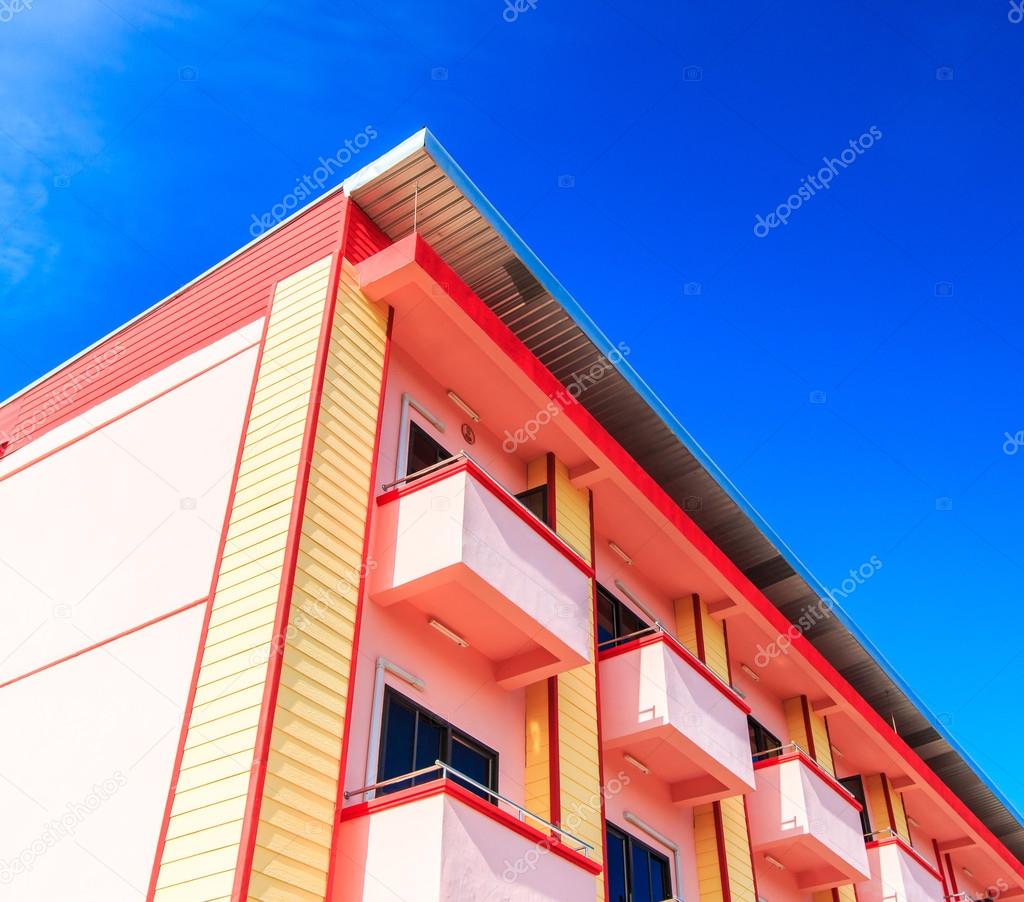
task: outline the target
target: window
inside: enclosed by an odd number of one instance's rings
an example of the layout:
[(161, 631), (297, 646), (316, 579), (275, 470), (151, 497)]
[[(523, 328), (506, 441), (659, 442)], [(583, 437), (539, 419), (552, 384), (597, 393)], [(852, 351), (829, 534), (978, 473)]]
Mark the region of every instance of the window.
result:
[(546, 524), (552, 525), (548, 523), (548, 494), (546, 485), (542, 485), (520, 493), (514, 496), (538, 519)]
[[(748, 716), (748, 730), (752, 755), (757, 755), (759, 760), (781, 756), (781, 744), (778, 738), (752, 717)], [(759, 753), (771, 752), (771, 754), (759, 754)]]
[(607, 868), (610, 894), (608, 902), (662, 902), (673, 898), (670, 867), (667, 857), (657, 852), (643, 842), (608, 823), (606, 829), (606, 840)]
[(856, 800), (861, 806), (860, 816), (862, 831), (866, 837), (871, 834), (871, 826), (868, 813), (865, 794), (862, 780), (860, 776), (854, 776), (838, 779), (842, 785)]
[[(433, 765), (436, 760), (441, 760), (485, 787), (497, 791), (497, 753), (417, 705), (390, 687), (386, 687), (381, 735), (381, 744), (377, 780), (382, 781), (407, 774)], [(436, 771), (382, 788), (378, 794), (385, 794), (437, 779), (441, 774)], [(483, 798), (493, 801), (485, 792), (452, 774), (451, 779)]]
[(452, 457), (450, 453), (415, 422), (410, 421), (409, 440), (407, 459), (407, 473), (412, 474)]
[(613, 647), (630, 638), (634, 638), (633, 634), (646, 629), (651, 629), (649, 625), (605, 588), (598, 583), (597, 593), (598, 644), (603, 648)]

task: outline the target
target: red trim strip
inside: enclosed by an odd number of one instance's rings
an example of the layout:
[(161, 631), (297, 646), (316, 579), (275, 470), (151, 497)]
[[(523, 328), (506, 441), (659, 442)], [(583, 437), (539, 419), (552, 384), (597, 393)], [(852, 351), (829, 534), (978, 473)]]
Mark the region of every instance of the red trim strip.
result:
[(745, 714), (751, 714), (751, 709), (733, 689), (722, 682), (709, 668), (673, 637), (667, 633), (660, 631), (651, 635), (641, 637), (626, 643), (601, 651), (598, 658), (599, 662), (660, 642), (667, 644), (693, 669), (719, 691)]
[(170, 818), (188, 734), (191, 716), (197, 691), (217, 586), (221, 569), (242, 460), (263, 357), (272, 310), (276, 286), (271, 286), (265, 309), (263, 328), (239, 441), (212, 577), (209, 597), (200, 636), (190, 688), (184, 711), (181, 730), (156, 848), (152, 873), (147, 893), (147, 902), (152, 902), (155, 895)]
[(550, 820), (556, 825), (561, 825), (560, 746), (559, 719), (559, 702), (557, 676), (552, 676), (547, 679), (549, 766)]
[(181, 606), (102, 640), (17, 676), (0, 683), (0, 689), (4, 688), (96, 649), (184, 612), (210, 600), (208, 596)]
[(697, 650), (697, 655), (701, 661), (706, 663), (707, 659), (704, 634), (703, 615), (699, 595), (695, 593), (692, 596), (693, 612)]
[(816, 744), (814, 738), (813, 727), (811, 719), (808, 699), (806, 695), (800, 695), (802, 713), (804, 724), (806, 741), (808, 746), (807, 750), (811, 758), (820, 764), (816, 750)]
[(945, 857), (946, 859), (946, 863), (952, 887), (953, 893), (955, 895), (959, 893), (959, 891), (954, 868), (952, 863), (950, 854), (946, 853)]
[[(381, 390), (373, 445), (359, 583), (357, 591), (357, 604), (353, 632), (353, 645), (347, 681), (349, 689), (346, 700), (335, 813), (341, 813), (344, 803), (344, 785), (350, 744), (353, 704), (357, 674), (363, 614), (366, 602), (366, 587), (371, 539), (371, 524), (374, 494), (380, 455), (380, 444), (386, 399), (394, 320), (394, 308), (389, 308), (388, 319), (382, 367)], [(328, 866), (328, 877), (325, 898), (331, 901), (336, 872), (338, 830), (334, 829), (332, 833), (331, 851)]]
[(401, 806), (442, 794), (466, 805), (538, 845), (547, 848), (560, 857), (596, 876), (602, 872), (601, 864), (572, 849), (559, 840), (529, 825), (450, 780), (439, 779), (428, 783), (343, 808), (339, 820), (343, 822), (372, 815), (381, 811)]
[(592, 566), (558, 536), (554, 531), (532, 514), (482, 469), (471, 460), (464, 459), (440, 469), (430, 474), (385, 492), (377, 497), (378, 506), (390, 503), (397, 499), (414, 493), (464, 471), (481, 483), (500, 501), (519, 518), (589, 577), (593, 579), (594, 573)]
[(348, 205), (347, 197), (342, 204), (338, 226), (338, 238), (331, 265), (322, 320), (315, 357), (310, 396), (303, 436), (288, 534), (264, 692), (255, 742), (253, 768), (242, 827), (232, 898), (236, 900), (247, 900), (254, 856), (280, 680), (291, 608), (302, 528), (322, 399), (340, 278), (343, 252), (342, 237), (345, 233)]
[[(733, 587), (776, 632), (787, 632), (792, 624), (740, 570), (737, 566), (693, 521), (666, 492), (625, 450), (581, 404), (564, 404), (562, 409), (568, 419), (631, 481), (634, 486)], [(411, 256), (438, 284), (443, 285), (456, 305), (476, 322), (485, 334), (554, 402), (565, 398), (565, 387), (486, 305), (472, 291), (417, 233), (397, 242), (387, 250), (394, 255), (396, 265)], [(943, 782), (924, 761), (856, 691), (804, 634), (797, 634), (791, 645), (840, 695), (860, 716), (922, 779), (1019, 877), (1024, 878), (1024, 866)]]
[(757, 884), (756, 868), (754, 864), (753, 853), (753, 847), (750, 830), (749, 821), (748, 796), (742, 796), (744, 811), (744, 818), (748, 844), (748, 854), (750, 858), (753, 884), (754, 884), (754, 896), (755, 900), (760, 900)]
[[(255, 342), (196, 372), (145, 400), (76, 436), (46, 452), (5, 473), (0, 475), (1, 482), (17, 474), (88, 437), (127, 416), (154, 402), (255, 347), (259, 346), (261, 342)], [(127, 386), (123, 391), (127, 391), (136, 386)], [(116, 394), (103, 399), (105, 401), (117, 396)], [(77, 416), (83, 415), (89, 411), (82, 411)]]
[(933, 852), (936, 856), (937, 872), (940, 877), (943, 889), (943, 900), (947, 899), (949, 895), (949, 889), (942, 863), (942, 856), (939, 849), (937, 840), (932, 839)]
[(870, 849), (892, 845), (896, 845), (903, 851), (911, 857), (932, 876), (945, 885), (945, 882), (942, 876), (919, 852), (898, 836), (865, 842), (866, 848)]
[(803, 752), (791, 752), (778, 757), (759, 760), (754, 762), (753, 767), (757, 770), (779, 765), (795, 760), (799, 760), (815, 773), (858, 812), (862, 811), (862, 806), (845, 790), (835, 777), (828, 773), (820, 764)]
[(731, 902), (731, 887), (724, 833), (724, 824), (721, 811), (721, 801), (714, 801), (712, 805), (719, 863), (719, 870), (723, 902)]
[[(602, 727), (601, 704), (600, 667), (594, 666), (595, 682), (595, 699), (597, 714), (596, 720), (599, 778), (602, 788), (607, 786), (605, 779), (603, 732)], [(598, 639), (597, 586), (596, 579), (591, 579), (592, 609), (593, 661), (598, 662)], [(596, 540), (594, 499), (592, 489), (587, 489), (590, 527), (590, 546), (591, 560), (596, 568)], [(603, 790), (600, 794), (601, 816), (601, 825), (607, 822), (605, 793)], [(607, 869), (604, 869), (605, 900), (610, 900), (610, 892)], [(601, 830), (601, 860), (603, 865), (606, 855), (604, 841), (605, 831)], [(677, 888), (681, 886), (681, 875), (676, 875)]]
[(889, 780), (885, 773), (879, 774), (889, 822), (889, 828), (894, 832), (898, 834), (898, 830), (895, 818), (893, 805), (889, 789)]

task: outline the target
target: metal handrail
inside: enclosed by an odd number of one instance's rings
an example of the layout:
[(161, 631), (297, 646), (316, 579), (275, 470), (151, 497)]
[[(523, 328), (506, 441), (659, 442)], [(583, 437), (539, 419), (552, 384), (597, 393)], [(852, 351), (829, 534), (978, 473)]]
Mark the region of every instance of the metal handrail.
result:
[(381, 485), (381, 490), (385, 492), (401, 484), (437, 471), (452, 465), (461, 460), (469, 461), (486, 475), (497, 488), (506, 496), (517, 504), (539, 524), (544, 528), (549, 535), (572, 554), (586, 563), (581, 553), (568, 542), (549, 524), (535, 515), (507, 488), (478, 460), (467, 451), (463, 450), (450, 457), (385, 484)]
[(599, 651), (607, 647), (612, 647), (615, 645), (623, 643), (630, 639), (644, 635), (657, 632), (663, 632), (656, 626), (650, 626), (619, 637), (613, 638), (600, 643), (597, 646)]
[[(794, 742), (790, 742), (774, 748), (755, 753), (751, 756), (753, 760), (768, 756), (776, 756), (788, 750), (794, 750), (814, 763), (820, 769), (828, 775), (828, 770), (823, 767), (812, 755), (798, 743)], [(851, 799), (856, 802), (857, 800), (853, 793), (844, 786), (834, 774), (829, 774), (835, 784), (835, 786)]]
[(670, 637), (683, 652), (717, 682), (741, 699), (745, 697), (742, 692), (715, 672), (710, 666), (691, 651), (666, 627), (656, 617), (654, 624), (650, 626), (625, 635), (607, 640), (598, 644), (598, 651), (616, 646), (634, 638), (654, 633), (660, 633)]
[(479, 782), (437, 758), (432, 766), (428, 766), (401, 776), (391, 778), (354, 790), (348, 790), (343, 793), (345, 800), (372, 792), (385, 787), (410, 780), (428, 773), (441, 771), (440, 779), (448, 779), (449, 775), (453, 775), (489, 796), (514, 808), (520, 821), (529, 818), (580, 847), (576, 851), (588, 857), (594, 849), (593, 845), (537, 815), (512, 800)]

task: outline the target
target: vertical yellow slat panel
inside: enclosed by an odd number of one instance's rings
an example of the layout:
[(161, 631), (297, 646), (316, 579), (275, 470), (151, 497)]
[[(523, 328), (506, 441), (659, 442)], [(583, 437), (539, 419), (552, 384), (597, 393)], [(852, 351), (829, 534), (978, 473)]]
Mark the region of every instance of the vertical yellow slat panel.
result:
[[(784, 701), (784, 708), (791, 739), (798, 744), (826, 770), (831, 774), (835, 773), (832, 753), (824, 718), (812, 711), (807, 696), (797, 696)], [(810, 734), (808, 734), (808, 725), (810, 725)]]
[(722, 883), (722, 868), (719, 856), (719, 849), (714, 809), (712, 804), (698, 806), (693, 809), (696, 870), (700, 902), (723, 902), (724, 897)]
[(872, 830), (876, 832), (892, 830), (906, 841), (910, 841), (909, 830), (902, 798), (893, 788), (891, 782), (886, 774), (879, 773), (864, 777), (863, 781), (869, 816)]
[(572, 485), (566, 464), (556, 460), (554, 468), (554, 480), (556, 504), (556, 532), (569, 544), (589, 563), (591, 562), (590, 494), (587, 489), (579, 489)]
[(889, 829), (893, 829), (885, 799), (885, 790), (882, 784), (883, 774), (874, 774), (863, 777), (863, 784), (870, 822), (872, 831), (879, 832)]
[(857, 898), (855, 888), (853, 884), (846, 884), (839, 887), (834, 890), (836, 902), (857, 902)]
[(330, 256), (281, 281), (276, 288), (243, 449), (237, 492), (229, 518), (226, 540), (198, 682), (156, 886), (157, 900), (208, 899), (231, 895), (234, 878), (274, 624), (305, 421), (320, 328), (327, 296), (331, 260)]
[(676, 625), (676, 636), (685, 647), (704, 661), (713, 672), (726, 682), (730, 681), (727, 647), (724, 624), (712, 618), (708, 612), (707, 605), (696, 594), (675, 600), (674, 604)]
[(835, 769), (833, 756), (826, 723), (824, 717), (810, 709), (809, 713), (814, 741), (816, 760), (830, 773), (835, 775)]
[(719, 801), (727, 872), (730, 889), (731, 902), (756, 902), (754, 877), (744, 801), (742, 796), (733, 796)]
[(541, 681), (525, 688), (526, 712), (525, 807), (547, 820), (551, 820), (549, 710), (547, 681)]
[(742, 796), (733, 796), (711, 804), (694, 807), (694, 830), (697, 876), (701, 902), (723, 902), (727, 895), (732, 902), (757, 902), (757, 897), (744, 800)]
[(698, 624), (694, 608), (694, 596), (691, 595), (674, 600), (674, 605), (676, 628), (676, 638), (692, 653), (699, 656), (699, 645), (697, 637)]
[(783, 701), (784, 711), (791, 741), (797, 744), (810, 754), (811, 743), (808, 736), (804, 717), (803, 696), (796, 696)]
[[(602, 863), (604, 859), (604, 833), (598, 719), (596, 663), (591, 663), (557, 676), (557, 687), (560, 802), (562, 824), (594, 847), (593, 858)], [(555, 531), (589, 562), (591, 558), (590, 492), (571, 485), (566, 465), (556, 460), (554, 464)], [(604, 898), (603, 876), (597, 879), (599, 900)], [(591, 615), (589, 642), (593, 643), (595, 626)]]
[[(348, 687), (377, 418), (382, 387), (388, 315), (386, 307), (369, 301), (358, 290), (358, 276), (348, 261), (343, 260), (305, 506), (273, 731), (249, 893), (253, 899), (324, 897), (326, 886)], [(282, 883), (299, 887), (303, 893), (282, 894)]]

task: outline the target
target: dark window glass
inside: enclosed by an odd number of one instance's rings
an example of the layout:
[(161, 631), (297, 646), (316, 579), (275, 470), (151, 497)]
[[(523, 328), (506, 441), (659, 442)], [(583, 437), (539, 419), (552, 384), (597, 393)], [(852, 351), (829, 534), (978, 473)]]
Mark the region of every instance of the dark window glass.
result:
[[(383, 781), (429, 767), (437, 760), (445, 762), (487, 788), (497, 791), (497, 753), (493, 751), (388, 687), (385, 691), (380, 753), (377, 780)], [(439, 770), (383, 787), (377, 792), (382, 795), (434, 780), (440, 776)], [(452, 775), (452, 779), (483, 798), (495, 801), (483, 791)]]
[(629, 641), (634, 638), (639, 638), (634, 633), (651, 628), (649, 624), (628, 608), (614, 595), (598, 583), (597, 590), (598, 628), (598, 643), (604, 648), (613, 647), (621, 642), (613, 640)]
[(407, 464), (407, 473), (412, 474), (447, 459), (452, 456), (447, 450), (430, 436), (424, 429), (414, 422), (410, 422), (409, 441)]
[(668, 858), (634, 837), (609, 824), (606, 826), (607, 862), (610, 896), (610, 902), (661, 902), (672, 898), (671, 875)]
[[(449, 761), (454, 768), (460, 771), (475, 782), (492, 789), (492, 769), (493, 759), (491, 753), (460, 735), (453, 735), (451, 742), (451, 753)], [(459, 783), (472, 792), (486, 799), (490, 798), (487, 794), (471, 784), (462, 780), (458, 777), (453, 777), (454, 781)]]
[(781, 756), (780, 748), (781, 744), (778, 738), (752, 717), (748, 716), (748, 730), (752, 755), (768, 752), (772, 754), (759, 754), (759, 760)]
[(542, 485), (517, 494), (516, 497), (533, 515), (546, 524), (548, 523), (548, 501), (547, 486)]
[(871, 833), (871, 828), (863, 785), (861, 777), (857, 775), (840, 779), (839, 781), (851, 794), (861, 806), (860, 816), (862, 831), (866, 837)]
[(629, 902), (627, 892), (628, 869), (626, 858), (626, 843), (625, 836), (608, 825), (606, 838), (608, 859), (607, 864), (610, 898), (609, 902)]
[[(416, 769), (414, 765), (417, 714), (415, 710), (399, 703), (395, 703), (388, 706), (385, 711), (382, 735), (382, 752), (380, 758), (378, 779), (386, 779), (408, 773)], [(408, 781), (385, 788), (388, 792), (406, 788), (412, 784)]]

